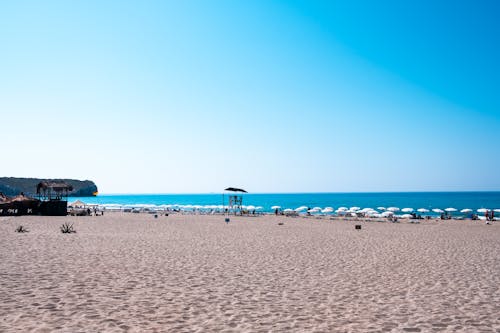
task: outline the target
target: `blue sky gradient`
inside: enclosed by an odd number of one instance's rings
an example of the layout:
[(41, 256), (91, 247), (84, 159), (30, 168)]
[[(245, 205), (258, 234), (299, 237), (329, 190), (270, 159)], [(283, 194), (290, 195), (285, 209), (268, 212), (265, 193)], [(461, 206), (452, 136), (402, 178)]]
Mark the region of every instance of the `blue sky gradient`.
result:
[(3, 144), (1, 176), (47, 177), (93, 179), (103, 193), (194, 193), (217, 192), (227, 186), (241, 186), (252, 192), (283, 192), (500, 190), (500, 162), (498, 133), (500, 122), (499, 3), (495, 1), (245, 1), (13, 1), (0, 4), (0, 106)]

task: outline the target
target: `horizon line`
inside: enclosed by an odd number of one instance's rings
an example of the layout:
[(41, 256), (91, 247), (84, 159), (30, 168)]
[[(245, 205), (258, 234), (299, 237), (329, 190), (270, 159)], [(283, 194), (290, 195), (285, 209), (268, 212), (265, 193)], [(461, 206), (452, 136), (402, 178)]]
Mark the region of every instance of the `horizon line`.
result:
[[(421, 190), (417, 191), (350, 191), (328, 192), (324, 191), (316, 192), (252, 192), (242, 193), (243, 195), (248, 194), (316, 194), (370, 194), (393, 193), (487, 193), (500, 192), (500, 190), (464, 190), (460, 191), (446, 190)], [(124, 193), (126, 192), (118, 193), (99, 193), (96, 197), (103, 195), (105, 196), (114, 195), (203, 195), (220, 194), (220, 195), (228, 193), (228, 191), (223, 191), (219, 192), (192, 192), (152, 193), (130, 193), (132, 192)]]

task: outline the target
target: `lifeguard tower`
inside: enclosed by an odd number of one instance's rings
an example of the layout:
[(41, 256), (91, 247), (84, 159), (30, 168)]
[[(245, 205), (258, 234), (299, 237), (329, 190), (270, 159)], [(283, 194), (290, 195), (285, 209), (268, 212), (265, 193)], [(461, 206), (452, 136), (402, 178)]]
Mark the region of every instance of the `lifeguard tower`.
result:
[(248, 192), (244, 190), (239, 188), (230, 187), (225, 189), (225, 191), (229, 191), (233, 193), (228, 195), (229, 200), (228, 201), (228, 212), (233, 212), (234, 214), (239, 213), (241, 213), (242, 209), (242, 205), (243, 197), (242, 195), (237, 193), (246, 193)]
[(38, 198), (41, 202), (40, 207), (40, 215), (57, 216), (63, 216), (67, 215), (67, 200), (69, 192), (73, 190), (72, 186), (64, 182), (55, 182), (46, 181), (38, 183), (36, 191)]

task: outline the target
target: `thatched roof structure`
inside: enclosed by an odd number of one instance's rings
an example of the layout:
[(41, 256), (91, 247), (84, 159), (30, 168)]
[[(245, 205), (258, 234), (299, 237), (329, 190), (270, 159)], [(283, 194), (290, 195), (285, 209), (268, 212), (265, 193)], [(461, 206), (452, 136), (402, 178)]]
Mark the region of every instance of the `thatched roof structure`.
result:
[(73, 186), (70, 185), (64, 182), (54, 182), (42, 181), (44, 182), (40, 182), (37, 186), (37, 194), (41, 194), (41, 190), (45, 191), (50, 190), (52, 190), (56, 192), (62, 192), (64, 191), (69, 192), (73, 190)]
[(21, 194), (16, 196), (12, 198), (11, 198), (10, 202), (18, 202), (33, 201), (37, 201), (37, 199), (26, 196), (23, 194)]
[(0, 193), (0, 203), (7, 202), (11, 201), (10, 200), (10, 198), (2, 193), (1, 191)]

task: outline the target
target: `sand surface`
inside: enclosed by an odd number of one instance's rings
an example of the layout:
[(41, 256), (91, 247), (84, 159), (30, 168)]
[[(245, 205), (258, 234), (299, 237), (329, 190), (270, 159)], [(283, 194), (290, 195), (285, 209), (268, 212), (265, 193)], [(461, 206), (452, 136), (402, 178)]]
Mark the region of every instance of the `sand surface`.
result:
[[(148, 214), (110, 213), (96, 217), (0, 217), (0, 332), (472, 332), (500, 332), (500, 223), (489, 226), (483, 222), (463, 221), (427, 221), (419, 224), (364, 222), (361, 230), (354, 230), (354, 222), (268, 216), (264, 217), (233, 217), (227, 226), (222, 216), (176, 215), (154, 217)], [(66, 221), (74, 224), (77, 234), (62, 234), (58, 228)], [(18, 225), (26, 226), (31, 232), (23, 234), (13, 232)]]

